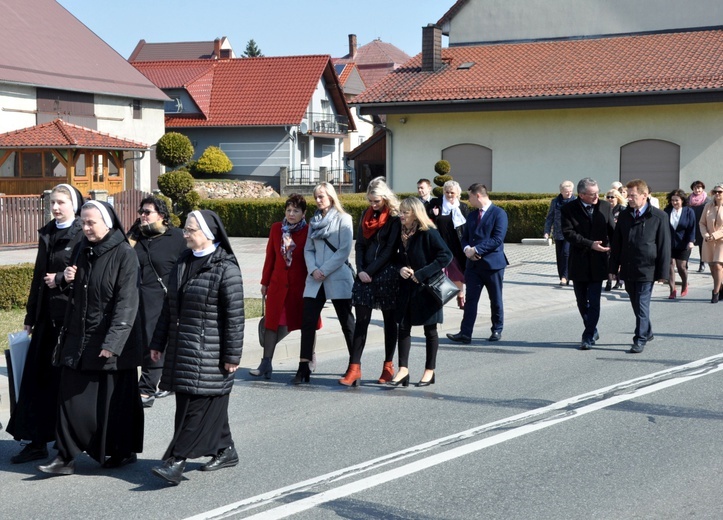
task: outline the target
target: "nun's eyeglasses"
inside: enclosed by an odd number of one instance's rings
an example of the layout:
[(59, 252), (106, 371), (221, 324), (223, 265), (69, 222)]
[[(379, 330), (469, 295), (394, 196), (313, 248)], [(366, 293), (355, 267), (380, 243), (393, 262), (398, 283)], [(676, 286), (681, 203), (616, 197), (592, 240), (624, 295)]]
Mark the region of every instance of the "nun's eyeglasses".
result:
[(187, 235), (191, 235), (200, 230), (200, 228), (183, 228), (183, 234)]

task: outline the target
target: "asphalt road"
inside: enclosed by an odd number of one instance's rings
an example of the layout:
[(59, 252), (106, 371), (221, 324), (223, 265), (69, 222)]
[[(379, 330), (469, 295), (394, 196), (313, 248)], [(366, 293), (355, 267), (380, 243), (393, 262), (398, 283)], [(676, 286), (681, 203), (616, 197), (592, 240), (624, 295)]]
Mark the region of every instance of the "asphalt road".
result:
[[(382, 352), (379, 334), (371, 339), (363, 358), (364, 385), (347, 389), (336, 384), (348, 361), (337, 343), (322, 351), (311, 384), (295, 388), (286, 384), (297, 367), (292, 357), (276, 362), (272, 381), (260, 381), (240, 372), (231, 399), (231, 426), (242, 464), (210, 474), (196, 470), (206, 459), (190, 462), (182, 485), (170, 488), (150, 474), (172, 436), (174, 398), (160, 399), (146, 414), (145, 450), (136, 464), (117, 470), (104, 470), (84, 455), (78, 460), (74, 477), (39, 477), (32, 464), (13, 466), (7, 462), (18, 446), (4, 431), (0, 432), (0, 518), (181, 519), (185, 518), (410, 519), (723, 519), (721, 428), (723, 420), (723, 337), (719, 328), (722, 306), (710, 304), (709, 275), (694, 274), (689, 298), (667, 301), (667, 287), (655, 286), (652, 316), (656, 339), (639, 355), (627, 354), (635, 322), (624, 292), (604, 293), (600, 338), (593, 351), (576, 351), (581, 329), (571, 287), (554, 287), (551, 261), (546, 257), (511, 266), (508, 275), (508, 312), (502, 341), (492, 344), (481, 339), (489, 334), (488, 312), (483, 305), (471, 346), (455, 346), (444, 340), (438, 357), (437, 384), (430, 387), (389, 388), (373, 384), (381, 368)], [(410, 369), (413, 382), (423, 371), (424, 349), (420, 330), (416, 329)], [(444, 331), (455, 331), (462, 313), (448, 307)]]

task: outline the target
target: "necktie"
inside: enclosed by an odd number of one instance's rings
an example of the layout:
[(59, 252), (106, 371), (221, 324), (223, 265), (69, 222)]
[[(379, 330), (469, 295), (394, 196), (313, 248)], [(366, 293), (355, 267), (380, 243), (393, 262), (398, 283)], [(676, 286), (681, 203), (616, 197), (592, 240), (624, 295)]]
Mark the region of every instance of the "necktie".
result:
[(595, 208), (591, 205), (586, 205), (585, 208), (587, 213), (589, 217), (592, 217), (594, 209)]
[(637, 208), (635, 211), (635, 218), (636, 220), (639, 219), (640, 215), (640, 212)]
[(477, 219), (477, 225), (479, 225), (481, 221), (482, 216), (484, 211), (483, 209), (479, 209)]

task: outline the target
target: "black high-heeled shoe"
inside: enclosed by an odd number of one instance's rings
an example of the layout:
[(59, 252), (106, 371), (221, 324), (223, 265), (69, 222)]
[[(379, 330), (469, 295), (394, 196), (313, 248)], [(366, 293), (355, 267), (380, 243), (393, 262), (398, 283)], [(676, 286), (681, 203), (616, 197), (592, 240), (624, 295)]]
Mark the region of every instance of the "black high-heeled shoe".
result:
[(290, 382), (291, 384), (296, 385), (310, 382), (310, 377), (311, 371), (309, 367), (309, 362), (300, 362), (295, 376)]
[(435, 384), (436, 373), (433, 373), (433, 374), (432, 378), (428, 381), (422, 381), (421, 379), (417, 385), (419, 387), (424, 387), (429, 386), (433, 384)]
[(271, 379), (271, 377), (273, 370), (271, 359), (267, 357), (263, 357), (261, 362), (258, 368), (254, 370), (250, 370), (249, 374), (253, 376), (261, 376), (263, 375), (265, 379)]
[(410, 378), (408, 373), (406, 376), (401, 379), (397, 381), (393, 380), (390, 380), (387, 384), (391, 386), (397, 387), (399, 386), (408, 387), (409, 385), (409, 380)]

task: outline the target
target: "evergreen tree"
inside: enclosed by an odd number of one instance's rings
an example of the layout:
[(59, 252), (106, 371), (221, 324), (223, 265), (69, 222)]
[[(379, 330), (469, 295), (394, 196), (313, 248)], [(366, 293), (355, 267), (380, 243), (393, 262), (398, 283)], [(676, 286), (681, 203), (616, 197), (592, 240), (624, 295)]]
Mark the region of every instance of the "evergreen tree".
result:
[(255, 39), (250, 39), (248, 42), (244, 52), (243, 51), (243, 56), (248, 58), (249, 57), (264, 57), (261, 51), (254, 40)]

